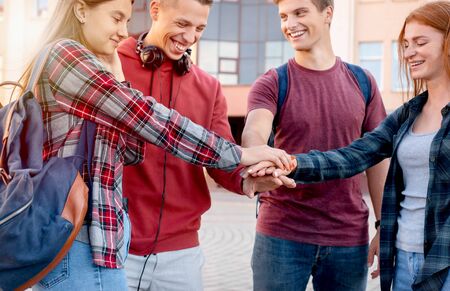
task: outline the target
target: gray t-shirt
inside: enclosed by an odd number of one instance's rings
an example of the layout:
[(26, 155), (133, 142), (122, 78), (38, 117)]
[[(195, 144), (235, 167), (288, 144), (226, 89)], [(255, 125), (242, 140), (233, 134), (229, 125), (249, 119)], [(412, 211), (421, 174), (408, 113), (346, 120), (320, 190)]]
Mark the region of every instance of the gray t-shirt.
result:
[(398, 219), (398, 229), (396, 243), (396, 248), (410, 252), (423, 253), (424, 231), (425, 210), (429, 177), (429, 155), (432, 141), (437, 132), (418, 134), (412, 133), (412, 125), (411, 127), (400, 143), (398, 149), (398, 160), (403, 172), (403, 176), (405, 187), (402, 193), (405, 197), (400, 204), (401, 207)]

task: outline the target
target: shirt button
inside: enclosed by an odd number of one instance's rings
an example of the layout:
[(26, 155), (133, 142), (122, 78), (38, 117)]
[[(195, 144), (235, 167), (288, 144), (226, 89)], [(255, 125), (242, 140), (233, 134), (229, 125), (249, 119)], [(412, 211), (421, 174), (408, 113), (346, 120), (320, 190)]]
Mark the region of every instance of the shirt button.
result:
[(430, 159), (431, 162), (435, 162), (435, 157), (433, 156), (431, 156)]

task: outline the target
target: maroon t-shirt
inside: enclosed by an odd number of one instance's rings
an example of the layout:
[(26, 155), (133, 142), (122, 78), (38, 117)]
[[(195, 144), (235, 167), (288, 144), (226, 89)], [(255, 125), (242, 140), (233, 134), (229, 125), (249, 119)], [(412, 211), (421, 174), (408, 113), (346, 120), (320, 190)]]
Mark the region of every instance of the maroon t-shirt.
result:
[[(324, 151), (346, 146), (366, 132), (375, 128), (386, 116), (385, 108), (373, 77), (366, 71), (370, 78), (372, 87), (371, 98), (367, 105), (355, 77), (338, 57), (335, 64), (331, 69), (323, 71), (314, 71), (300, 66), (292, 58), (288, 63), (289, 84), (286, 99), (281, 111), (275, 138), (275, 146), (284, 149), (290, 153), (304, 153), (314, 149)], [(307, 184), (300, 184), (294, 189), (280, 188), (269, 193), (261, 194), (261, 205), (257, 225), (257, 231), (263, 234), (289, 240), (326, 246), (356, 246), (368, 243), (368, 229), (367, 225), (368, 209), (362, 198), (360, 182), (362, 178), (358, 175), (351, 178), (334, 180), (321, 183)], [(248, 111), (264, 107), (275, 114), (277, 109), (278, 87), (278, 77), (276, 71), (272, 69), (258, 79), (249, 93)]]

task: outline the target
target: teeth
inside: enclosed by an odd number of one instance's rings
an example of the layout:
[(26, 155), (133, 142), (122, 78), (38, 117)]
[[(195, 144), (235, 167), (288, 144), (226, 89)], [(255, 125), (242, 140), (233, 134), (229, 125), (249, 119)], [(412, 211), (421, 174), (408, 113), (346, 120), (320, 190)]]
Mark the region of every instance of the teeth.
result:
[(186, 50), (185, 47), (176, 42), (174, 43), (176, 48), (181, 51), (185, 51)]
[(304, 34), (306, 31), (298, 31), (296, 32), (292, 32), (289, 34), (293, 37), (298, 37)]
[(410, 64), (412, 67), (420, 65), (424, 63), (424, 61), (413, 61), (415, 62), (411, 62)]

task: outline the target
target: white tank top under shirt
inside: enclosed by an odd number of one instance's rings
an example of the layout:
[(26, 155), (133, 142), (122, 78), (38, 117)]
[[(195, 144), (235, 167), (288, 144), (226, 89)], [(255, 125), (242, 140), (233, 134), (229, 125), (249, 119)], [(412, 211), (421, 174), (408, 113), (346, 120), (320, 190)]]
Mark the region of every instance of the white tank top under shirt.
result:
[(400, 204), (401, 207), (398, 219), (398, 229), (396, 243), (396, 248), (409, 252), (423, 253), (425, 213), (426, 202), (429, 179), (429, 157), (432, 141), (437, 132), (418, 134), (412, 132), (413, 125), (411, 127), (402, 140), (399, 145), (397, 154), (399, 163), (402, 169), (405, 188), (402, 193), (406, 197)]

